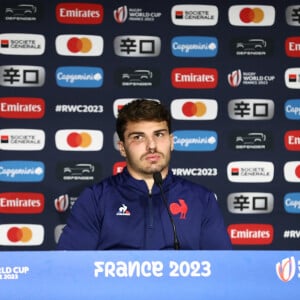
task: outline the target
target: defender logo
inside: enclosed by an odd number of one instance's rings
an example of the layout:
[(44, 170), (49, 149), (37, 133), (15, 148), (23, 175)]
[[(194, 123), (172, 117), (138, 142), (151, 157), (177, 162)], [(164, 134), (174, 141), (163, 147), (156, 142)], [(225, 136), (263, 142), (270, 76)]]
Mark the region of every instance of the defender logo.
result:
[(100, 177), (100, 167), (98, 164), (89, 162), (68, 162), (64, 163), (59, 163), (57, 166), (57, 176), (59, 180), (68, 181), (94, 181), (99, 179)]
[(30, 3), (26, 4), (21, 4), (7, 5), (4, 9), (4, 20), (7, 21), (16, 21), (27, 22), (38, 21), (39, 19), (40, 3), (28, 4)]
[(234, 134), (233, 134), (231, 139), (231, 143), (236, 150), (266, 150), (271, 148), (272, 139), (270, 134), (265, 132), (257, 131), (241, 131)]
[(238, 56), (253, 56), (257, 57), (261, 56), (265, 56), (269, 55), (273, 53), (273, 44), (271, 40), (270, 39), (262, 38), (241, 38), (239, 39), (234, 39), (232, 42), (232, 54)]
[(160, 77), (159, 71), (155, 69), (147, 69), (145, 68), (141, 69), (125, 68), (121, 68), (123, 69), (118, 69), (116, 72), (115, 78), (118, 85), (124, 87), (151, 87), (159, 85)]

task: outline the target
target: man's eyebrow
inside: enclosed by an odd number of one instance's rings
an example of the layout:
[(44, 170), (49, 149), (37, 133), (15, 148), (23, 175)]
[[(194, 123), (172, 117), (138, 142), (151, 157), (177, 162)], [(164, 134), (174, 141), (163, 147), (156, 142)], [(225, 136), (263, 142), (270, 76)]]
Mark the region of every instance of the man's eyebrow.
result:
[(137, 135), (144, 134), (144, 132), (140, 131), (134, 131), (129, 133), (128, 133), (127, 137), (130, 137), (132, 135), (136, 135), (139, 134)]
[(168, 132), (168, 129), (164, 128), (163, 129), (159, 129), (154, 131), (154, 133), (164, 132)]
[[(129, 137), (133, 135), (143, 135), (146, 133), (142, 131), (134, 131), (129, 133), (128, 133), (127, 137)], [(152, 133), (156, 134), (157, 133), (164, 132), (168, 132), (168, 129), (164, 128), (156, 130)]]

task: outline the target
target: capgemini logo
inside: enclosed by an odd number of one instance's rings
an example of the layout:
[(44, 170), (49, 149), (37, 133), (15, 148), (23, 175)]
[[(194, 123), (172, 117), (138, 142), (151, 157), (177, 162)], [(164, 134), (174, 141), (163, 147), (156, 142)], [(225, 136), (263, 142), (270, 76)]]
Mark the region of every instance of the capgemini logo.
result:
[(282, 261), (277, 263), (276, 266), (276, 271), (277, 275), (281, 281), (286, 282), (287, 282), (293, 279), (294, 276), (296, 271), (296, 266), (295, 257), (291, 256), (293, 257), (283, 259)]

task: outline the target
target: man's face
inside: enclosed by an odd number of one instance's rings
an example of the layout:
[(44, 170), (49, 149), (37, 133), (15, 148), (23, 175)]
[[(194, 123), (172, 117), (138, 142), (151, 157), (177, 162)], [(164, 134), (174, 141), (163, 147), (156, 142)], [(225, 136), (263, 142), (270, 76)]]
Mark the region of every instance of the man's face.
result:
[(124, 133), (124, 142), (120, 141), (119, 146), (120, 152), (122, 156), (126, 157), (128, 171), (137, 179), (144, 179), (150, 176), (155, 172), (161, 172), (163, 176), (167, 173), (170, 160), (171, 152), (173, 149), (173, 137), (170, 133), (166, 121), (159, 122), (155, 121), (142, 121), (140, 122), (129, 122)]

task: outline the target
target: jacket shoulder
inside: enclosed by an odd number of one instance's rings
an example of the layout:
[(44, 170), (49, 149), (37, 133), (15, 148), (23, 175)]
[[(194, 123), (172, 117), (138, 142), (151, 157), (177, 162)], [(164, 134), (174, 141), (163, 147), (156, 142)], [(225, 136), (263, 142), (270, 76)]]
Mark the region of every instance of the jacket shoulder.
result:
[(191, 189), (192, 191), (196, 191), (208, 193), (212, 193), (212, 191), (208, 188), (203, 185), (200, 184), (184, 178), (174, 175), (172, 177), (172, 181), (174, 185), (180, 185), (183, 187), (185, 187)]

